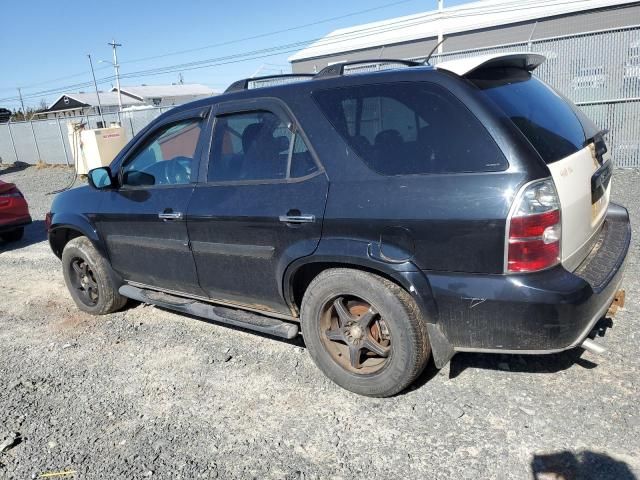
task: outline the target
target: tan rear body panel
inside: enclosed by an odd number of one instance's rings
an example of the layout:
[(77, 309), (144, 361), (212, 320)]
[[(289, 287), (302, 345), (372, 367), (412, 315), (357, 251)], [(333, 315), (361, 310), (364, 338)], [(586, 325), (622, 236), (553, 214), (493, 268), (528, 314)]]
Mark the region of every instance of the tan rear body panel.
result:
[[(548, 164), (560, 199), (562, 232), (561, 255), (562, 264), (567, 270), (572, 271), (581, 263), (592, 248), (595, 237), (603, 223), (609, 201), (611, 186), (610, 182), (605, 193), (595, 204), (591, 204), (591, 177), (601, 166), (596, 159), (591, 145), (561, 160)], [(607, 153), (603, 156), (603, 163), (609, 160), (611, 154)]]

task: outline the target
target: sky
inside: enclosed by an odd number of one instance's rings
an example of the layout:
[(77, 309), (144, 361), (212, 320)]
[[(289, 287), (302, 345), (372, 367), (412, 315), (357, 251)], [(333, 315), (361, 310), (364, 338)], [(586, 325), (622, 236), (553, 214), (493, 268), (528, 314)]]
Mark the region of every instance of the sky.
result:
[[(21, 88), (25, 106), (38, 107), (43, 100), (49, 104), (59, 97), (60, 92), (44, 93), (49, 90), (71, 87), (68, 92), (91, 91), (93, 87), (87, 84), (92, 81), (87, 54), (91, 54), (100, 90), (108, 90), (114, 83), (112, 65), (106, 62), (112, 60), (112, 48), (106, 44), (114, 39), (123, 45), (117, 50), (123, 85), (164, 84), (178, 82), (180, 72), (185, 83), (201, 83), (221, 91), (235, 80), (259, 73), (264, 75), (290, 71), (287, 57), (302, 47), (292, 47), (289, 53), (278, 52), (265, 58), (252, 58), (236, 63), (136, 77), (136, 72), (240, 54), (319, 38), (336, 29), (436, 9), (438, 0), (319, 0), (311, 1), (281, 0), (274, 2), (255, 0), (232, 1), (174, 0), (137, 1), (111, 0), (107, 2), (27, 0), (19, 1), (5, 0), (0, 8), (0, 58), (2, 63), (0, 79), (0, 107), (15, 109), (19, 107), (17, 87)], [(470, 0), (445, 0), (445, 6), (454, 6)]]

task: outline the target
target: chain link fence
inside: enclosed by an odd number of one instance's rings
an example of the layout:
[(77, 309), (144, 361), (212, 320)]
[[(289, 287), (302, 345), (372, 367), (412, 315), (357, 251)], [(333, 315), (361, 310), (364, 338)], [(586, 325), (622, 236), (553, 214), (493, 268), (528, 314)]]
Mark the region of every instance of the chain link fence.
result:
[[(72, 165), (74, 161), (73, 151), (68, 138), (68, 123), (84, 123), (87, 128), (98, 128), (98, 122), (102, 122), (102, 117), (98, 115), (81, 116), (0, 124), (0, 158), (3, 163), (12, 163), (16, 161), (34, 164), (38, 162), (53, 164)], [(129, 140), (155, 118), (171, 107), (154, 107), (147, 109), (122, 112), (120, 118), (128, 139)], [(117, 113), (103, 115), (105, 124), (109, 125), (119, 121)]]
[[(609, 143), (614, 161), (618, 167), (640, 167), (640, 26), (634, 26), (495, 46), (434, 55), (430, 61), (434, 66), (443, 61), (491, 53), (530, 51), (543, 54), (548, 58), (535, 72), (538, 77), (551, 85), (582, 108), (599, 126), (609, 130)], [(84, 122), (91, 128), (96, 128), (100, 116), (87, 116), (67, 119), (0, 124), (0, 157), (5, 164), (16, 160), (35, 164), (38, 160), (51, 164), (72, 164), (73, 158), (67, 136), (67, 122)], [(167, 108), (154, 108), (122, 113), (122, 123), (130, 139)], [(357, 72), (385, 69), (390, 65), (371, 64), (347, 67), (344, 71)], [(117, 120), (117, 114), (104, 115), (107, 124)]]
[[(545, 55), (547, 60), (534, 71), (536, 75), (578, 105), (599, 127), (609, 129), (608, 141), (617, 167), (640, 167), (640, 26), (629, 27), (544, 39), (433, 55), (429, 64), (436, 65), (440, 62), (486, 54), (529, 51)], [(395, 65), (370, 64), (347, 67), (344, 71), (357, 72), (382, 70)], [(409, 60), (423, 61), (423, 57)]]

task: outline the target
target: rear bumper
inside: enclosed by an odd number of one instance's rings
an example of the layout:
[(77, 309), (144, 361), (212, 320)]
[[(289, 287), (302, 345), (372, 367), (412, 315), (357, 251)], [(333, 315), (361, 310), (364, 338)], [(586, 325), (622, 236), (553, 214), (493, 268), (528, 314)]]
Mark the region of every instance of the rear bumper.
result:
[(440, 274), (427, 273), (437, 308), (437, 316), (441, 331), (456, 351), (476, 351), (529, 354), (558, 352), (578, 346), (606, 313), (620, 287), (631, 238), (631, 230), (628, 213), (623, 207), (611, 203), (602, 230), (592, 251), (580, 266), (572, 273), (559, 266), (539, 273), (514, 275)]
[(23, 227), (32, 223), (32, 218), (28, 215), (23, 217), (11, 219), (10, 221), (4, 221), (0, 222), (0, 233), (11, 231), (21, 227)]

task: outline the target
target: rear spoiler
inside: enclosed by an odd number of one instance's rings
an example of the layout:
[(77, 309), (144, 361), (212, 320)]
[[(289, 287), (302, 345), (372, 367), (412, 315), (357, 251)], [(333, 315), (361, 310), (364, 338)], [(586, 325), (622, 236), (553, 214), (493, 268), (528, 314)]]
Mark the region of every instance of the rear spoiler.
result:
[(449, 71), (459, 76), (463, 77), (479, 69), (499, 67), (511, 67), (520, 68), (528, 71), (532, 71), (545, 61), (546, 57), (540, 54), (528, 52), (515, 53), (506, 53), (490, 54), (441, 62), (436, 65), (437, 69)]

